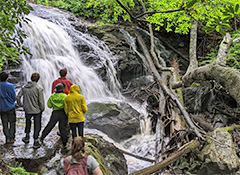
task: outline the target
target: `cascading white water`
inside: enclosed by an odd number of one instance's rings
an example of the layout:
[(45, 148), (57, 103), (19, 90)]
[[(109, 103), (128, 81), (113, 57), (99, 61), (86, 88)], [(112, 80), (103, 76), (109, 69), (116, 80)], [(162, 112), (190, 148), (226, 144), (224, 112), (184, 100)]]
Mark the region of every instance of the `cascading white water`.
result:
[(24, 30), (28, 36), (28, 38), (25, 42), (24, 45), (29, 48), (29, 49), (32, 54), (31, 56), (23, 56), (23, 67), (26, 78), (30, 77), (31, 73), (35, 72), (39, 72), (41, 76), (39, 83), (43, 88), (46, 98), (50, 96), (51, 91), (51, 87), (52, 81), (59, 77), (59, 69), (66, 67), (68, 70), (68, 78), (75, 84), (79, 85), (82, 91), (82, 93), (87, 100), (92, 100), (101, 99), (114, 96), (121, 97), (119, 89), (116, 85), (111, 85), (116, 87), (111, 91), (106, 84), (100, 79), (93, 69), (86, 66), (82, 63), (81, 58), (78, 53), (73, 47), (71, 39), (67, 33), (61, 28), (57, 25), (53, 23), (30, 14), (28, 18), (32, 21), (27, 24), (23, 25)]
[[(103, 42), (98, 40), (97, 38), (86, 33), (82, 33), (74, 29), (74, 28), (69, 22), (67, 14), (56, 13), (54, 10), (46, 10), (33, 5), (37, 10), (37, 12), (32, 12), (27, 16), (31, 21), (27, 24), (23, 25), (23, 28), (28, 37), (24, 42), (24, 45), (29, 48), (32, 55), (22, 56), (25, 81), (29, 81), (30, 77), (33, 72), (39, 72), (41, 76), (39, 84), (44, 90), (45, 99), (47, 100), (51, 93), (51, 86), (53, 81), (59, 77), (59, 70), (64, 67), (68, 68), (68, 73), (67, 77), (75, 84), (79, 85), (87, 102), (96, 101), (114, 102), (123, 100), (126, 101), (120, 92), (120, 84), (116, 77), (116, 72), (114, 65), (117, 60), (111, 53), (108, 47)], [(150, 156), (155, 153), (151, 153), (154, 149), (154, 136), (150, 136), (150, 122), (149, 118), (145, 122), (141, 119), (142, 129), (142, 134), (134, 137), (124, 143), (121, 143), (122, 145), (130, 143), (129, 151), (144, 156)], [(106, 74), (105, 81), (102, 80), (95, 70), (96, 67), (104, 67)], [(137, 163), (138, 161), (128, 158), (133, 166), (133, 169), (141, 169), (140, 168), (148, 165), (144, 163)], [(141, 105), (131, 102), (132, 106), (144, 115), (146, 115), (146, 112)], [(87, 58), (97, 57), (97, 61), (92, 63), (91, 65), (85, 65)], [(49, 116), (50, 109), (47, 113), (45, 116)], [(38, 17), (39, 13), (42, 18)], [(78, 47), (79, 45), (84, 47)]]

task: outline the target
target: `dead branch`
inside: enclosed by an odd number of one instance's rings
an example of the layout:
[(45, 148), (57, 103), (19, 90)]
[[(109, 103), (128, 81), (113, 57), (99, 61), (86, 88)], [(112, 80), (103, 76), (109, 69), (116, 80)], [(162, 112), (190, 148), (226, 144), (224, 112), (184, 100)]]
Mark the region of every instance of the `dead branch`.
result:
[(151, 57), (145, 44), (142, 38), (139, 34), (136, 33), (138, 42), (139, 42), (140, 46), (141, 46), (147, 60), (148, 60), (149, 66), (153, 74), (156, 78), (160, 86), (164, 92), (165, 93), (171, 97), (175, 102), (179, 108), (184, 117), (188, 124), (191, 129), (193, 129), (193, 130), (197, 136), (198, 137), (203, 140), (205, 140), (204, 139), (199, 132), (192, 122), (190, 118), (188, 113), (187, 112), (184, 107), (178, 99), (169, 89), (163, 81), (153, 62)]
[(214, 129), (211, 123), (206, 122), (203, 118), (202, 116), (198, 115), (191, 115), (191, 119), (192, 117), (194, 121), (198, 123), (199, 123), (200, 126), (206, 131), (213, 131)]
[(240, 42), (240, 37), (237, 38), (233, 40), (233, 44), (235, 44), (239, 42)]
[(186, 9), (186, 7), (182, 7), (183, 5), (179, 7), (181, 8), (173, 10), (159, 11), (161, 10), (155, 11), (146, 11), (136, 16), (133, 16), (130, 11), (129, 11), (127, 7), (126, 7), (118, 0), (116, 0), (119, 5), (129, 14), (132, 20), (134, 20), (138, 19), (143, 16), (146, 15), (152, 15), (158, 13), (171, 13), (179, 11), (182, 11)]
[(123, 154), (126, 154), (136, 158), (139, 159), (150, 162), (155, 162), (155, 160), (143, 157), (136, 155), (126, 151), (119, 149)]
[(158, 171), (164, 168), (173, 163), (177, 160), (182, 156), (186, 154), (199, 147), (200, 146), (200, 142), (197, 140), (192, 140), (192, 141), (182, 146), (179, 150), (175, 152), (169, 157), (157, 164), (146, 168), (130, 174), (131, 175), (148, 175)]
[(217, 57), (215, 63), (216, 64), (220, 64), (218, 65), (225, 66), (226, 64), (226, 60), (228, 53), (228, 49), (232, 43), (232, 41), (231, 37), (229, 33), (226, 33), (226, 37), (225, 35), (224, 37), (220, 45), (220, 46)]

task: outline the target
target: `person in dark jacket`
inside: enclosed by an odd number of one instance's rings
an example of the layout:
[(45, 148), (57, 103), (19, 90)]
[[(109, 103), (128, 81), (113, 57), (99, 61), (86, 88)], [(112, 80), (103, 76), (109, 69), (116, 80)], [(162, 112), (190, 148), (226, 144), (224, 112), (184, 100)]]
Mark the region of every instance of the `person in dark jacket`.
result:
[(0, 72), (0, 112), (3, 128), (3, 132), (6, 138), (6, 144), (10, 143), (14, 143), (16, 130), (16, 122), (15, 103), (16, 97), (15, 88), (13, 84), (8, 82), (7, 83), (8, 75), (6, 72), (2, 72), (1, 74)]
[[(43, 112), (45, 108), (44, 101), (43, 90), (37, 83), (40, 77), (39, 73), (34, 73), (30, 76), (32, 81), (27, 83), (20, 91), (17, 96), (17, 102), (19, 106), (23, 106), (25, 113), (26, 123), (25, 130), (26, 136), (21, 140), (25, 143), (29, 143), (29, 136), (31, 128), (31, 120), (32, 116), (34, 120), (34, 132), (33, 136), (34, 140), (34, 144), (33, 147), (38, 149), (41, 145), (39, 141), (39, 134), (41, 129), (41, 125), (42, 113)], [(21, 98), (23, 95), (23, 103), (21, 102)]]
[(47, 102), (47, 106), (50, 108), (53, 108), (53, 111), (50, 120), (44, 129), (40, 139), (42, 143), (44, 139), (48, 134), (49, 134), (56, 124), (58, 121), (59, 123), (59, 129), (62, 142), (62, 143), (65, 148), (68, 140), (67, 133), (66, 129), (68, 124), (68, 119), (66, 113), (65, 115), (64, 106), (64, 100), (67, 95), (64, 93), (63, 92), (65, 85), (62, 83), (58, 83), (60, 84), (57, 84), (55, 91), (49, 98)]

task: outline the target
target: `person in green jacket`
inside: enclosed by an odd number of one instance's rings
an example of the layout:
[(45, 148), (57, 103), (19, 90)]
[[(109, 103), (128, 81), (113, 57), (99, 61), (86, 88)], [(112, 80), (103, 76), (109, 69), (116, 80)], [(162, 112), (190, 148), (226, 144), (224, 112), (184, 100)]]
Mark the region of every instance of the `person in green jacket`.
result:
[(41, 136), (40, 141), (43, 142), (44, 138), (48, 135), (57, 123), (58, 122), (59, 122), (59, 126), (60, 136), (64, 147), (65, 149), (68, 140), (67, 133), (66, 129), (68, 125), (68, 119), (66, 113), (65, 115), (64, 106), (64, 100), (67, 95), (64, 93), (63, 92), (65, 85), (62, 83), (60, 83), (56, 85), (55, 93), (52, 94), (49, 98), (47, 102), (47, 105), (48, 107), (53, 109), (52, 114), (48, 123), (44, 129)]
[(68, 116), (68, 121), (72, 132), (72, 136), (73, 140), (76, 136), (77, 138), (77, 129), (78, 131), (78, 136), (79, 136), (83, 137), (84, 127), (84, 123), (85, 119), (84, 115), (87, 111), (87, 107), (85, 99), (80, 93), (81, 91), (79, 87), (75, 84), (70, 87), (70, 91), (64, 101), (64, 107), (65, 111)]

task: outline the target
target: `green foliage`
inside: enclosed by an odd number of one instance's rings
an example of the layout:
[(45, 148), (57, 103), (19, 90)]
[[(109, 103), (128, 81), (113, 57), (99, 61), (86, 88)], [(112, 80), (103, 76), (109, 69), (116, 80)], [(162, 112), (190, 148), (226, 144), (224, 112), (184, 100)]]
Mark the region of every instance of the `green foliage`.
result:
[[(26, 0), (10, 1), (0, 0), (0, 33), (1, 31), (0, 40), (0, 71), (2, 66), (3, 66), (5, 61), (9, 60), (17, 64), (17, 60), (20, 59), (20, 55), (24, 53), (28, 53), (27, 48), (22, 45), (23, 41), (23, 40), (26, 36), (21, 29), (21, 23), (27, 20), (24, 15), (29, 14), (32, 9), (32, 7), (28, 4)], [(16, 25), (20, 25), (17, 29)]]
[[(226, 65), (235, 69), (240, 69), (240, 43), (238, 42), (230, 47), (228, 51), (228, 56), (226, 60)], [(207, 56), (203, 58), (199, 58), (199, 66), (201, 66), (214, 62), (216, 59), (219, 47), (219, 45), (218, 44), (215, 48), (211, 48), (209, 53), (207, 53)], [(232, 33), (232, 37), (233, 39), (238, 38), (240, 37), (240, 30), (239, 30)], [(213, 46), (208, 46), (211, 47)]]
[[(230, 31), (233, 29), (229, 24), (230, 20), (234, 19), (236, 24), (239, 19), (239, 0), (168, 0), (119, 0), (123, 6), (124, 6), (129, 10), (134, 17), (144, 12), (143, 8), (140, 4), (143, 2), (148, 12), (155, 12), (153, 14), (139, 18), (141, 20), (146, 20), (153, 24), (154, 24), (156, 30), (165, 30), (169, 32), (172, 31), (182, 34), (188, 34), (191, 27), (191, 18), (197, 19), (200, 23), (204, 25), (203, 29), (208, 33), (215, 31), (225, 35), (226, 31)], [(127, 12), (120, 5), (117, 1), (109, 0), (74, 0), (76, 1), (68, 0), (52, 0), (50, 5), (68, 10), (72, 12), (78, 16), (83, 16), (90, 19), (94, 19), (101, 23), (117, 23), (120, 19), (125, 21), (129, 21), (133, 20)], [(41, 3), (47, 5), (46, 0), (34, 0), (38, 3)], [(178, 10), (179, 9), (183, 10), (173, 12), (169, 12), (163, 13), (158, 11)]]
[[(237, 69), (240, 69), (240, 44), (239, 42), (229, 48), (227, 61), (227, 65), (230, 67), (233, 67)], [(240, 30), (237, 31), (232, 34), (232, 38), (234, 39), (240, 37)]]
[(11, 174), (14, 175), (37, 175), (37, 173), (30, 173), (28, 172), (23, 168), (21, 163), (17, 163), (16, 166), (12, 167), (13, 166), (7, 166), (12, 170)]
[(75, 1), (69, 0), (54, 0), (50, 2), (46, 3), (46, 0), (35, 0), (35, 2), (39, 4), (50, 5), (61, 9), (65, 9), (71, 12), (77, 16), (81, 16), (86, 18), (87, 19), (91, 19), (99, 22), (110, 23), (114, 23), (118, 22), (118, 13), (121, 13), (122, 9), (120, 7), (116, 8), (116, 3), (115, 1), (103, 0), (105, 1), (99, 0), (73, 0)]
[[(219, 47), (219, 46), (218, 44), (215, 48), (211, 48), (209, 53), (207, 53), (207, 56), (203, 58), (198, 58), (200, 59), (199, 62), (199, 66), (203, 66), (207, 64), (209, 64), (215, 61), (216, 59)], [(211, 47), (210, 45), (209, 47)]]

